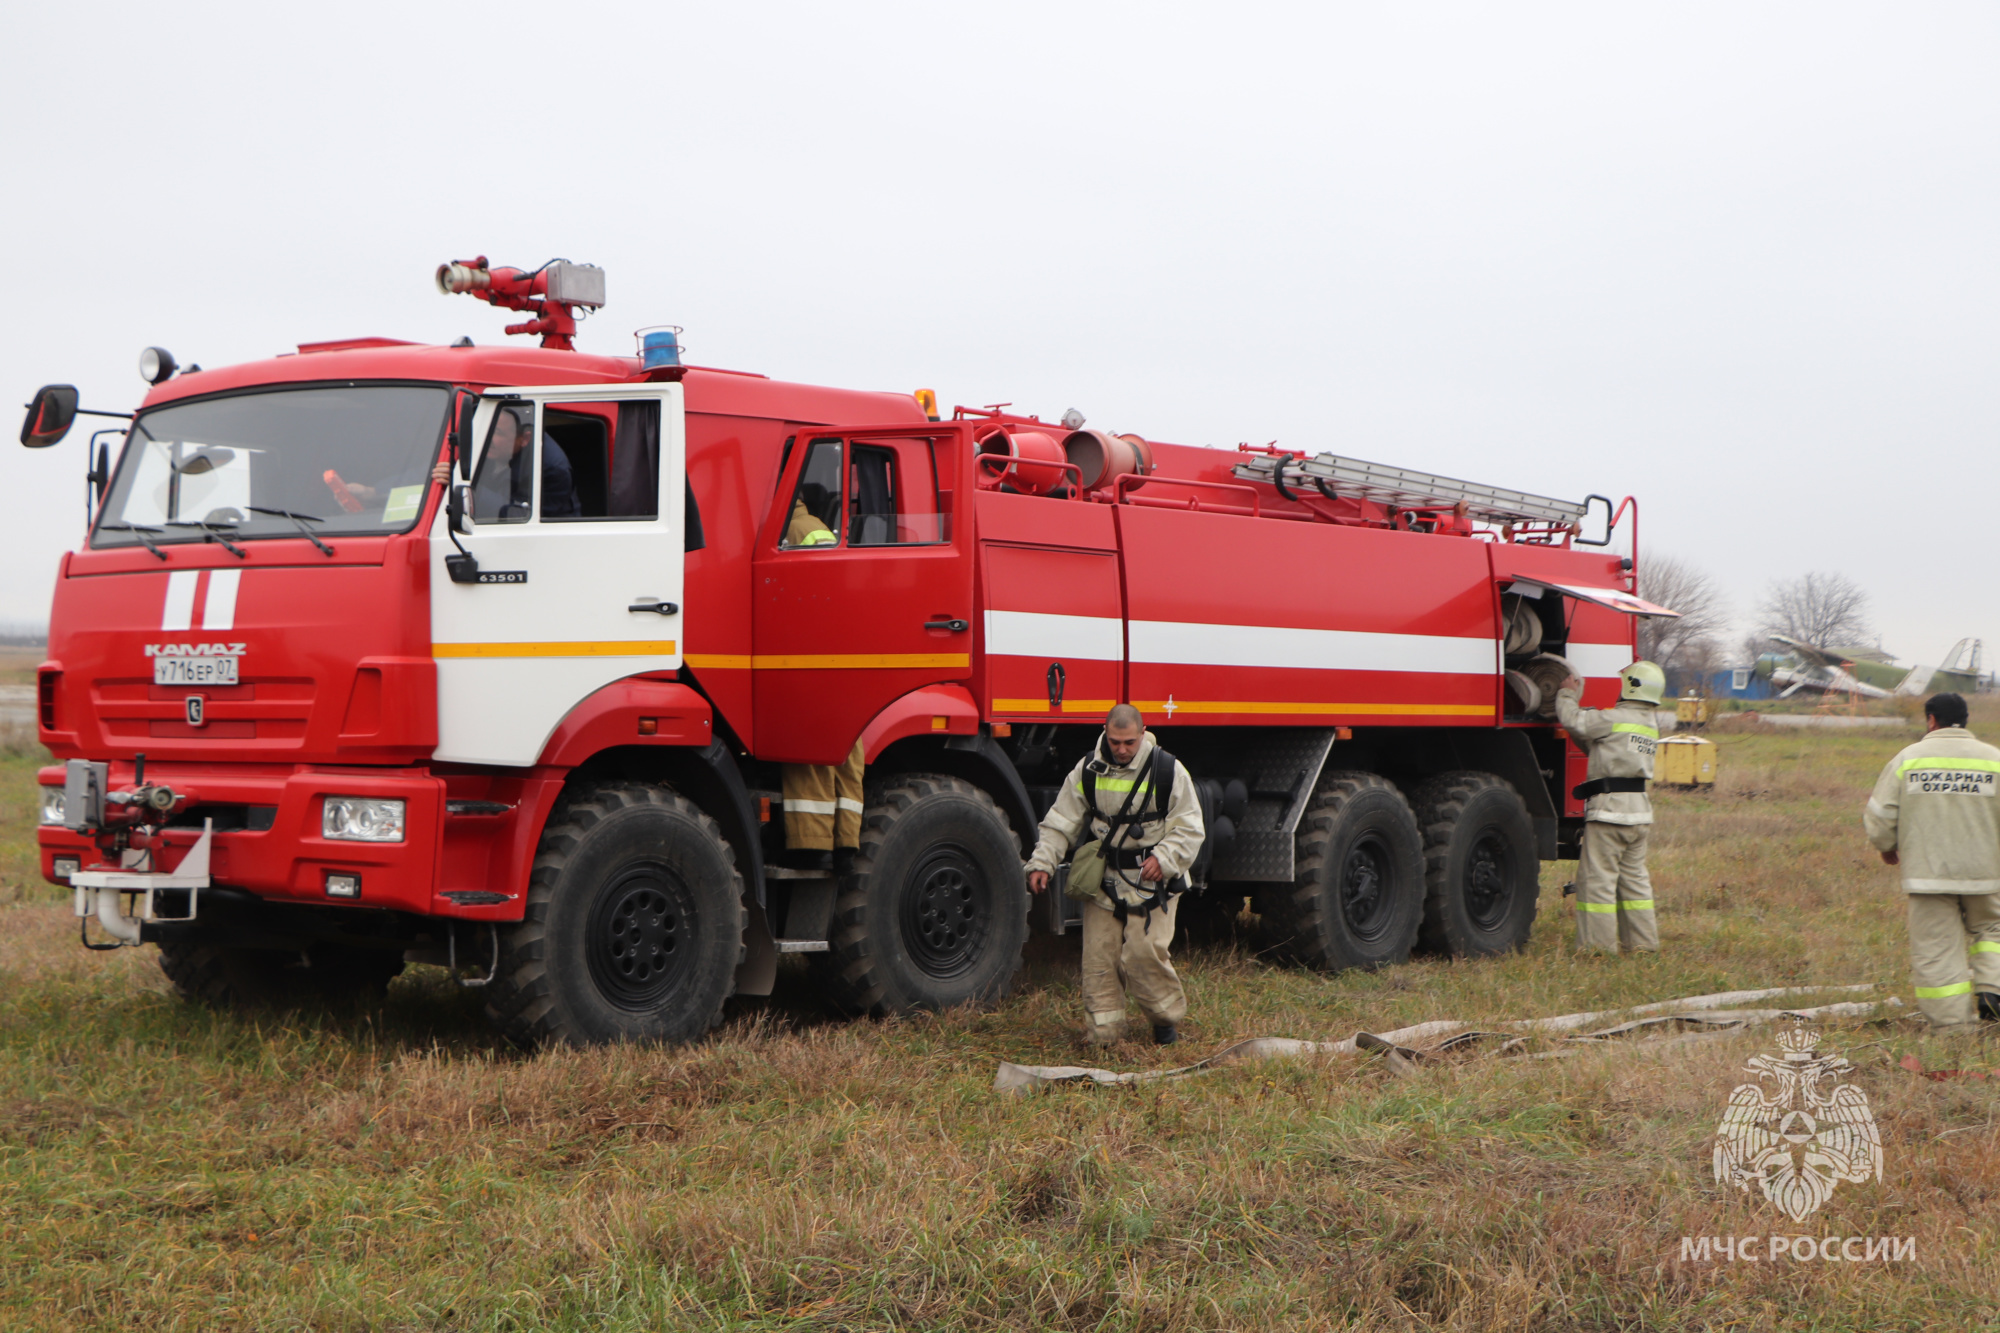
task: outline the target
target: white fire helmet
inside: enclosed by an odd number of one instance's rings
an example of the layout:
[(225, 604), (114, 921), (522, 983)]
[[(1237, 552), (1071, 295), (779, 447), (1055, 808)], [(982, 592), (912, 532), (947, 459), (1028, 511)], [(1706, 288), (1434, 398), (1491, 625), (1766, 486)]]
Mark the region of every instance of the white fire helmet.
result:
[(1664, 671), (1651, 661), (1641, 660), (1629, 665), (1621, 671), (1621, 701), (1628, 700), (1639, 701), (1656, 708), (1661, 706), (1666, 684)]

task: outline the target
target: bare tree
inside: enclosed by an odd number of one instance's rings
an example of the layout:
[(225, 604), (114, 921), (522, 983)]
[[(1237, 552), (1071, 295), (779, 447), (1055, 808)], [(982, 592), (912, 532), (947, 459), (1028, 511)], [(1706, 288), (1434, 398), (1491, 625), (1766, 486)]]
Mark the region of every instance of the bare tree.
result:
[(1789, 581), (1773, 582), (1759, 608), (1759, 631), (1766, 636), (1780, 634), (1816, 645), (1860, 645), (1873, 635), (1867, 616), (1868, 594), (1845, 575), (1815, 571)]
[(1653, 556), (1640, 563), (1638, 596), (1681, 613), (1678, 619), (1648, 617), (1639, 619), (1638, 642), (1640, 655), (1669, 671), (1679, 668), (1695, 670), (1715, 654), (1718, 637), (1727, 628), (1729, 613), (1725, 598), (1709, 574), (1674, 556)]

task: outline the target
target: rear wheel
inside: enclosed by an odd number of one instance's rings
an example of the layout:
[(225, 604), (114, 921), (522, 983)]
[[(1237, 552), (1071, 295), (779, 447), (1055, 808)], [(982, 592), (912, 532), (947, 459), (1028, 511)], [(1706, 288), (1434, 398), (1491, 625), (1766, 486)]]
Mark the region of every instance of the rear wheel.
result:
[(1534, 825), (1513, 785), (1492, 774), (1468, 771), (1445, 774), (1427, 781), (1416, 793), (1416, 807), (1424, 835), (1426, 895), (1420, 942), (1425, 949), (1463, 957), (1493, 956), (1526, 946), (1538, 908), (1540, 863)]
[(1260, 895), (1266, 925), (1280, 951), (1298, 961), (1326, 971), (1379, 967), (1407, 960), (1417, 934), (1423, 903), (1422, 843), (1416, 820), (1402, 794), (1385, 778), (1364, 772), (1336, 772), (1326, 776), (1302, 819), (1297, 839), (1295, 881)]
[(400, 951), (366, 949), (330, 943), (317, 943), (304, 950), (266, 950), (198, 943), (174, 942), (160, 944), (160, 965), (180, 998), (222, 1009), (278, 1008), (312, 1004), (380, 1004), (390, 981), (404, 970)]
[(718, 1023), (742, 957), (747, 916), (733, 851), (711, 818), (667, 788), (637, 783), (606, 783), (585, 788), (569, 799), (545, 832), (532, 871), (525, 917), (519, 924), (502, 928), (500, 959), (487, 994), (487, 1016), (509, 1038), (525, 1046), (553, 1043), (582, 1046), (618, 1041), (688, 1042), (700, 1037)]
[(988, 795), (960, 778), (914, 773), (896, 777), (866, 807), (855, 869), (837, 900), (828, 953), (814, 956), (813, 970), (830, 997), (844, 1010), (882, 1015), (941, 1009), (964, 1003), (991, 1004), (1005, 997), (1021, 964), (1029, 906), (1018, 843), (1006, 819)]

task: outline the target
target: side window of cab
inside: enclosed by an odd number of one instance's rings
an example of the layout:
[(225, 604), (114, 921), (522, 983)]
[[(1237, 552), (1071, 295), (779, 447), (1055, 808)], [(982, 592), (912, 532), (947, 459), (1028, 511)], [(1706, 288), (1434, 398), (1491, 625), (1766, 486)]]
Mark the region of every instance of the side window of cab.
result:
[(837, 438), (812, 439), (792, 497), (780, 549), (791, 550), (836, 546), (840, 543), (844, 505), (845, 450), (843, 441)]

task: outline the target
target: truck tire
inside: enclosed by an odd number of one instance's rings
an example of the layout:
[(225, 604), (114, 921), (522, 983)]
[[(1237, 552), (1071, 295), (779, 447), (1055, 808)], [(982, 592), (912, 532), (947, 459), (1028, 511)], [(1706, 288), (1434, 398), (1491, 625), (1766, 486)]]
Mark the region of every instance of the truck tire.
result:
[(1295, 881), (1290, 886), (1276, 885), (1258, 896), (1266, 927), (1279, 951), (1296, 961), (1329, 972), (1353, 968), (1370, 969), (1407, 961), (1421, 922), (1424, 889), (1421, 833), (1408, 803), (1393, 783), (1373, 773), (1348, 771), (1327, 774), (1302, 818), (1297, 840)]
[(931, 773), (895, 776), (866, 807), (854, 870), (837, 899), (828, 953), (813, 957), (813, 971), (834, 1004), (848, 1012), (884, 1016), (965, 1004), (993, 1004), (1005, 998), (1020, 967), (1028, 932), (1029, 901), (1017, 837), (991, 796), (963, 780)]
[(1226, 943), (1237, 937), (1241, 917), (1249, 891), (1242, 885), (1212, 883), (1205, 888), (1178, 896), (1175, 928), (1177, 938), (1188, 943)]
[(1435, 776), (1417, 790), (1415, 803), (1424, 838), (1426, 893), (1419, 943), (1424, 949), (1457, 957), (1487, 957), (1521, 949), (1528, 941), (1538, 906), (1540, 860), (1533, 822), (1514, 786), (1494, 774), (1467, 771)]
[(286, 1008), (308, 1004), (379, 1004), (385, 997), (389, 982), (403, 971), (404, 962), (400, 952), (321, 943), (304, 950), (279, 951), (187, 942), (161, 943), (160, 967), (182, 999), (220, 1009)]
[(560, 807), (543, 834), (532, 870), (524, 920), (501, 930), (499, 963), (487, 992), (486, 1016), (508, 1039), (527, 1047), (558, 1044), (580, 1047), (622, 1041), (678, 1043), (699, 1039), (718, 1023), (743, 955), (747, 913), (733, 851), (712, 819), (669, 789), (633, 781), (583, 786)]

